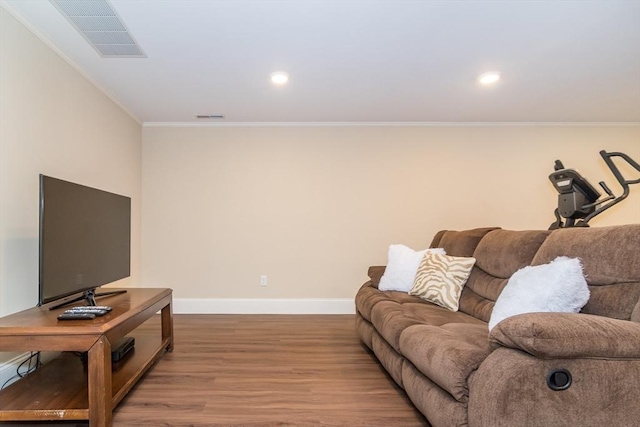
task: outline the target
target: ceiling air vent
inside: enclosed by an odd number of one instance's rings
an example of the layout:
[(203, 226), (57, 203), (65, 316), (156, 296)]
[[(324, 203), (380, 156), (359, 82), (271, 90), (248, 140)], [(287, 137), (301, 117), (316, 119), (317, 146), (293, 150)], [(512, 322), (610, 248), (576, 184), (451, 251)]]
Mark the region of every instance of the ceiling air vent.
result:
[(146, 56), (107, 0), (49, 0), (102, 57), (108, 58), (115, 57), (131, 57), (142, 58)]
[(224, 115), (220, 114), (214, 114), (212, 115), (196, 115), (195, 117), (198, 119), (224, 119)]

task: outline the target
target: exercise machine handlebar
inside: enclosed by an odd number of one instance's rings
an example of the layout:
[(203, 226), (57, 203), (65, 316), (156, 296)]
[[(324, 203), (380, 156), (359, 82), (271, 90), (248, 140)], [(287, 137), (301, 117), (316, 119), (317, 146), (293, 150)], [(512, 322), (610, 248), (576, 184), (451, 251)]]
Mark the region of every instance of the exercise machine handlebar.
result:
[(640, 165), (630, 157), (624, 153), (618, 152), (612, 152), (608, 153), (603, 149), (599, 153), (623, 189), (623, 193), (616, 198), (604, 182), (599, 183), (609, 197), (595, 204), (599, 204), (610, 200), (610, 203), (600, 207), (586, 217), (582, 222), (586, 223), (594, 217), (618, 203), (627, 198), (630, 192), (629, 186), (632, 184), (636, 184), (640, 183), (640, 178), (632, 180), (626, 180), (612, 159), (614, 157), (620, 157), (639, 172), (640, 172)]

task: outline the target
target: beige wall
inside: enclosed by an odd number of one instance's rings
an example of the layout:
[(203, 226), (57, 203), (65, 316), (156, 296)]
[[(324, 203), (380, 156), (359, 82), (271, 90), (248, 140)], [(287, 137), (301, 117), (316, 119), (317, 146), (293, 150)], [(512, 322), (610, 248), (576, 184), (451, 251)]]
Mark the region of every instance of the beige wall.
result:
[(38, 301), (38, 200), (40, 173), (126, 195), (132, 197), (133, 214), (132, 233), (132, 278), (119, 283), (124, 286), (138, 282), (140, 265), (141, 126), (4, 10), (0, 8), (0, 227), (0, 316), (35, 306)]
[[(567, 167), (578, 168), (594, 185), (604, 179), (617, 195), (622, 192), (597, 152), (602, 149), (625, 152), (640, 160), (640, 128), (636, 126), (605, 127), (513, 126), (405, 127), (246, 127), (144, 127), (143, 132), (143, 258), (142, 279), (145, 286), (171, 286), (176, 298), (352, 298), (365, 279), (368, 265), (385, 264), (387, 247), (392, 243), (403, 243), (415, 248), (426, 248), (436, 230), (492, 226), (514, 229), (546, 229), (553, 221), (557, 194), (546, 177), (553, 171), (554, 159), (562, 159)], [(640, 186), (633, 187), (631, 198), (592, 221), (592, 226), (640, 222)], [(262, 289), (259, 278), (268, 274), (268, 286)]]
[[(117, 106), (2, 9), (1, 13), (0, 159), (0, 316), (29, 307), (37, 302), (38, 173), (43, 173), (133, 197), (132, 278), (120, 285), (173, 286), (176, 298), (351, 298), (365, 278), (367, 265), (385, 263), (387, 246), (398, 241), (419, 249), (426, 246), (437, 229), (497, 225), (512, 229), (545, 228), (552, 222), (556, 195), (546, 178), (553, 168), (553, 160), (560, 157), (568, 167), (577, 167), (594, 183), (604, 178), (618, 194), (619, 190), (597, 153), (601, 149), (623, 151), (640, 160), (640, 127), (463, 126), (455, 127), (351, 127), (347, 126), (287, 127), (151, 127), (143, 129)], [(593, 221), (593, 226), (640, 221), (640, 189), (635, 186), (630, 199)], [(268, 287), (260, 287), (259, 277), (265, 273), (269, 278)]]

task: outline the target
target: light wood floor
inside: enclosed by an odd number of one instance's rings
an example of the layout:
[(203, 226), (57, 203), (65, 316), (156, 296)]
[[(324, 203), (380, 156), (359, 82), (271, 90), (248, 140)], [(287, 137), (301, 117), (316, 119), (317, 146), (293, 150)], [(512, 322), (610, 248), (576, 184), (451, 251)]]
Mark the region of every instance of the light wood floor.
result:
[(205, 426), (427, 426), (425, 419), (413, 407), (405, 395), (386, 374), (375, 359), (357, 339), (353, 315), (174, 315), (175, 350), (163, 357), (114, 412), (114, 426), (133, 426), (159, 425), (181, 426), (192, 425)]

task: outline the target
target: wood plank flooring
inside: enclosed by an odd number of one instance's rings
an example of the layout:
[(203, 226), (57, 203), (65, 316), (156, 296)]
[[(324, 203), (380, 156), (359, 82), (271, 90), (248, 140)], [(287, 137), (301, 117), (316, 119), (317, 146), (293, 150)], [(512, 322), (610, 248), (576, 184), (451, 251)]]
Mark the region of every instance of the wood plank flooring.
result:
[(175, 349), (160, 360), (117, 409), (114, 415), (114, 425), (227, 426), (426, 426), (426, 421), (413, 407), (405, 395), (386, 374), (374, 357), (357, 339), (353, 315), (174, 315)]
[[(297, 427), (314, 426), (423, 427), (429, 425), (422, 415), (414, 408), (404, 393), (385, 372), (371, 353), (360, 342), (356, 335), (353, 315), (174, 315), (175, 349), (160, 359), (115, 410), (113, 420), (115, 426), (245, 426), (252, 427), (293, 426)], [(159, 327), (159, 319), (154, 318), (141, 328), (150, 332)], [(86, 426), (88, 423), (65, 423), (60, 425)]]

